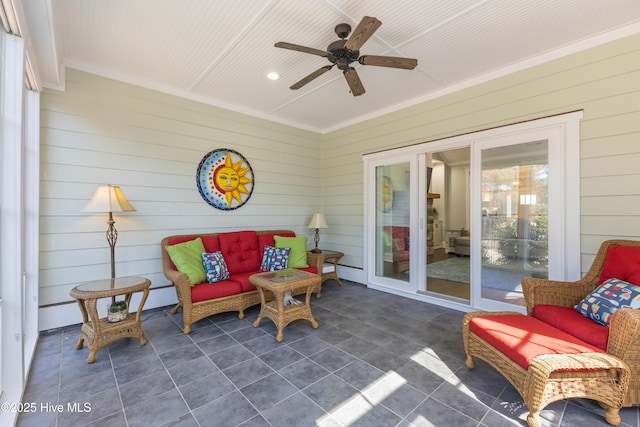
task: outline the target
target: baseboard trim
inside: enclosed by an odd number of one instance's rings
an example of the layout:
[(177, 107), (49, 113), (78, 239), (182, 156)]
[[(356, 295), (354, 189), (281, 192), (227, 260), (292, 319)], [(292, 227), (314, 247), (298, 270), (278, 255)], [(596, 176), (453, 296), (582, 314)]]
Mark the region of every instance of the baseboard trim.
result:
[(338, 265), (337, 268), (337, 273), (340, 278), (346, 280), (352, 281), (358, 283), (365, 284), (365, 277), (364, 270), (359, 268), (350, 267), (346, 266)]

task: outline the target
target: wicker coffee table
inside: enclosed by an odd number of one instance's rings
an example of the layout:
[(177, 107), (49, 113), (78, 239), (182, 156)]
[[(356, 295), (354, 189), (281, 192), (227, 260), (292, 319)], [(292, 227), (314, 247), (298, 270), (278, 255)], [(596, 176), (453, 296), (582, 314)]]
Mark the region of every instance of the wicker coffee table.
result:
[[(283, 329), (291, 322), (298, 319), (305, 319), (311, 322), (312, 328), (317, 328), (318, 324), (311, 311), (310, 300), (312, 292), (321, 285), (321, 276), (294, 269), (285, 269), (276, 271), (261, 273), (252, 276), (248, 279), (258, 289), (261, 300), (261, 308), (260, 313), (253, 326), (258, 327), (262, 319), (266, 317), (271, 319), (279, 330), (276, 339), (279, 343), (283, 341)], [(285, 294), (288, 290), (294, 295), (305, 292), (305, 302), (286, 307), (284, 305)], [(274, 299), (268, 301), (266, 297), (267, 292), (273, 293)]]
[[(83, 321), (79, 339), (75, 347), (78, 351), (83, 348), (83, 344), (86, 339), (89, 351), (89, 355), (85, 362), (94, 363), (96, 352), (108, 344), (116, 340), (128, 337), (139, 338), (141, 345), (145, 345), (147, 341), (142, 328), (140, 316), (149, 292), (151, 281), (142, 277), (122, 277), (120, 278), (91, 281), (77, 286), (70, 291), (70, 295), (76, 299), (82, 315)], [(126, 303), (130, 309), (131, 295), (137, 292), (144, 292), (135, 315), (128, 313), (122, 321), (111, 322), (106, 318), (100, 318), (97, 308), (98, 299), (124, 295)]]

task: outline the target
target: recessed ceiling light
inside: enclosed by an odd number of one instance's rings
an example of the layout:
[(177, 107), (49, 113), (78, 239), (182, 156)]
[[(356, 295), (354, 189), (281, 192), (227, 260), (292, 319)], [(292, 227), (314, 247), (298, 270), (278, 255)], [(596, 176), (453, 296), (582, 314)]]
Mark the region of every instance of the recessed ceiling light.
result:
[(275, 80), (279, 79), (279, 75), (277, 73), (273, 72), (272, 72), (267, 75), (267, 77), (271, 80)]

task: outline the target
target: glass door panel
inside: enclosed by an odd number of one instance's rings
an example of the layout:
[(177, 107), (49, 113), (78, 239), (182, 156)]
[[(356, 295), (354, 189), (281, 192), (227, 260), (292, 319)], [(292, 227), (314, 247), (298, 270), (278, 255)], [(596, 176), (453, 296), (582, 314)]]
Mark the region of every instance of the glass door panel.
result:
[(411, 165), (407, 162), (398, 164), (379, 166), (375, 169), (376, 182), (375, 205), (375, 276), (390, 278), (409, 282), (410, 248), (410, 181), (409, 177)]
[(431, 172), (427, 174), (427, 244), (426, 267), (426, 291), (428, 295), (461, 303), (468, 304), (470, 299), (471, 269), (469, 219), (470, 207), (469, 193), (470, 189), (469, 171), (471, 151), (469, 147), (434, 152), (428, 154)]
[(481, 298), (524, 306), (521, 284), (522, 277), (548, 277), (549, 245), (548, 231), (549, 215), (548, 142), (545, 140), (491, 148), (481, 150)]

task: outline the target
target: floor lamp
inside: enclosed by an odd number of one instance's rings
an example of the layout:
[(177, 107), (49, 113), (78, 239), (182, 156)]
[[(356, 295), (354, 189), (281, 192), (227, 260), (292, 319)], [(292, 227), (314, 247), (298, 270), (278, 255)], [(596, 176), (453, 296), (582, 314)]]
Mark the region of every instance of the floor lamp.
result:
[(82, 210), (82, 212), (101, 213), (108, 213), (109, 217), (107, 222), (108, 226), (106, 233), (107, 242), (109, 243), (111, 256), (111, 279), (115, 279), (115, 246), (118, 234), (114, 225), (113, 212), (128, 212), (136, 210), (128, 201), (122, 192), (119, 186), (106, 185), (98, 187), (93, 196), (86, 206)]

